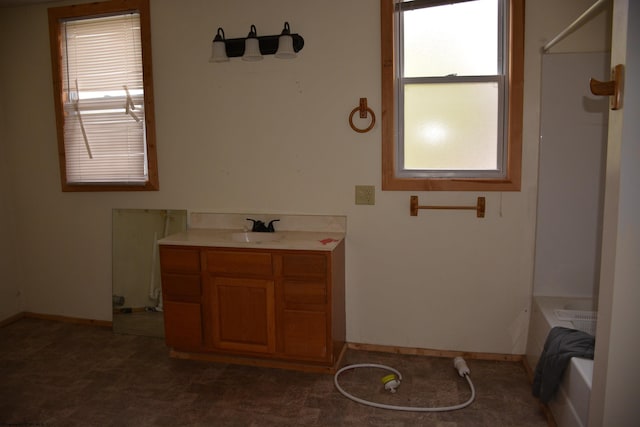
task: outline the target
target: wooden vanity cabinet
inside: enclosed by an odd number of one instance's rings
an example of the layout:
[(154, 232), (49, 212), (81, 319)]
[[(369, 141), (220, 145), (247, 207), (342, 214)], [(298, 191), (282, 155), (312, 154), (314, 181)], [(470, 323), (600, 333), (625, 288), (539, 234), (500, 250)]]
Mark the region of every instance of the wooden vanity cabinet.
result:
[[(178, 357), (186, 357), (327, 372), (334, 372), (345, 345), (344, 266), (344, 241), (332, 251), (280, 250), (235, 248), (191, 247), (184, 249), (174, 246), (160, 247), (165, 311), (166, 344), (176, 352), (189, 352)], [(198, 292), (193, 278), (194, 265), (181, 250), (198, 252), (199, 271)], [(184, 290), (176, 291), (175, 286), (185, 286)], [(165, 260), (173, 257), (183, 257), (170, 261)]]

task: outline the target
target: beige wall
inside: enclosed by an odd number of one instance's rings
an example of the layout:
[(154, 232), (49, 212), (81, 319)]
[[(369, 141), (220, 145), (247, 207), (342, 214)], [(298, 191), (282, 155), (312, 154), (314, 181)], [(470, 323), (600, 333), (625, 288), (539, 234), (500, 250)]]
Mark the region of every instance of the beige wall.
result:
[(0, 270), (2, 274), (0, 281), (0, 320), (6, 319), (22, 311), (18, 279), (19, 275), (16, 266), (15, 247), (16, 243), (15, 204), (15, 199), (11, 184), (13, 180), (13, 170), (10, 158), (8, 140), (5, 134), (4, 105), (0, 101)]
[(614, 0), (612, 58), (612, 65), (625, 64), (624, 79), (623, 105), (620, 110), (610, 112), (610, 121), (608, 139), (606, 192), (604, 207), (603, 246), (599, 301), (597, 336), (594, 366), (593, 388), (589, 410), (589, 426), (632, 426), (637, 424), (640, 417), (640, 408), (637, 403), (637, 397), (640, 390), (640, 372), (637, 368), (637, 355), (640, 350), (640, 335), (637, 326), (640, 322), (640, 312), (637, 307), (640, 296), (638, 255), (640, 251), (640, 193), (637, 188), (640, 177), (640, 126), (638, 122), (640, 111), (640, 51), (636, 40), (640, 39), (640, 3), (632, 0)]
[[(487, 196), (487, 218), (479, 219), (465, 211), (422, 211), (417, 218), (408, 216), (409, 192), (380, 192), (380, 125), (365, 135), (352, 132), (346, 118), (362, 96), (380, 116), (379, 12), (377, 0), (248, 0), (190, 1), (151, 0), (160, 192), (140, 194), (109, 193), (69, 194), (60, 192), (57, 159), (45, 6), (0, 10), (0, 37), (19, 41), (16, 45), (2, 44), (2, 57), (11, 59), (0, 71), (0, 86), (6, 122), (5, 133), (16, 172), (12, 180), (19, 238), (14, 248), (19, 255), (25, 307), (29, 311), (109, 320), (111, 315), (111, 208), (185, 208), (194, 210), (326, 214), (348, 215), (347, 262), (347, 332), (349, 341), (401, 346), (502, 353), (524, 353), (531, 292), (535, 220), (540, 60), (539, 47), (590, 5), (590, 0), (564, 1), (560, 10), (555, 0), (527, 2), (523, 181), (521, 193), (418, 193), (421, 201), (436, 204), (469, 204), (479, 195)], [(245, 36), (253, 23), (261, 34), (278, 34), (285, 20), (305, 38), (305, 47), (298, 59), (284, 62), (270, 57), (257, 64), (234, 60), (226, 64), (209, 64), (210, 40), (221, 25), (229, 38)], [(566, 40), (558, 49), (605, 50), (606, 26), (600, 17)], [(376, 185), (376, 206), (355, 206), (353, 199), (356, 184)]]

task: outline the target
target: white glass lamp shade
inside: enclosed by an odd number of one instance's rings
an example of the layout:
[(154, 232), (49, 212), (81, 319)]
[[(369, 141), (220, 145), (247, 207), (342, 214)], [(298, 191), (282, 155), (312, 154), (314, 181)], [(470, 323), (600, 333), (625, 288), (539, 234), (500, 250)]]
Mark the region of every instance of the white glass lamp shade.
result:
[(224, 31), (222, 28), (218, 28), (217, 33), (212, 43), (212, 54), (209, 62), (225, 62), (229, 61), (226, 51), (226, 44), (225, 40)]
[(297, 55), (294, 49), (293, 44), (293, 37), (287, 34), (279, 35), (278, 49), (275, 55), (276, 58), (285, 59), (291, 59), (296, 57)]
[(212, 41), (212, 54), (209, 62), (228, 62), (229, 58), (226, 53), (226, 49), (225, 42), (221, 41)]
[(245, 50), (242, 59), (246, 61), (259, 61), (263, 59), (263, 57), (260, 51), (258, 38), (254, 37), (250, 37), (245, 40)]

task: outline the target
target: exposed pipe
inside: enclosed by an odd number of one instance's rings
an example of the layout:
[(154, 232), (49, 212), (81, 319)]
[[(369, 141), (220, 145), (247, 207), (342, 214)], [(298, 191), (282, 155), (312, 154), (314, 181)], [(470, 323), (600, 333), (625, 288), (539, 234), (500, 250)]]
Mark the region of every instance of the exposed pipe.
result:
[(542, 53), (546, 53), (552, 47), (568, 35), (579, 27), (594, 14), (599, 11), (599, 9), (603, 4), (609, 0), (598, 0), (590, 7), (568, 26), (543, 46)]
[[(149, 287), (149, 297), (153, 300), (157, 300), (157, 304), (155, 308), (159, 311), (162, 311), (162, 307), (161, 288), (155, 286), (155, 281), (158, 253), (158, 233), (154, 232), (153, 246), (152, 253), (151, 273)], [(171, 217), (169, 210), (165, 210), (164, 215), (164, 226), (162, 234), (159, 238), (163, 238), (167, 236), (169, 228), (169, 224)]]
[(157, 261), (158, 251), (157, 244), (158, 238), (157, 233), (155, 230), (154, 233), (152, 251), (152, 257), (150, 277), (149, 288), (149, 298), (153, 300), (158, 300), (158, 293), (157, 288), (155, 285), (155, 273)]

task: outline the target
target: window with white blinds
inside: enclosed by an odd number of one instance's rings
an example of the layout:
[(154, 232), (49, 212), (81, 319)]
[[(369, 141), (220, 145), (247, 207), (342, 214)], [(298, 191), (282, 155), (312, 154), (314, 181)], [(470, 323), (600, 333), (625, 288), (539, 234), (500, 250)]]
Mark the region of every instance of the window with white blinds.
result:
[(142, 47), (141, 14), (135, 9), (102, 16), (85, 16), (57, 19), (56, 24), (58, 29), (60, 106), (62, 119), (62, 132), (58, 131), (63, 140), (64, 164), (63, 190), (82, 191), (89, 186), (96, 190), (107, 189), (144, 189), (134, 187), (149, 187), (150, 177), (146, 105), (145, 100), (145, 78)]

